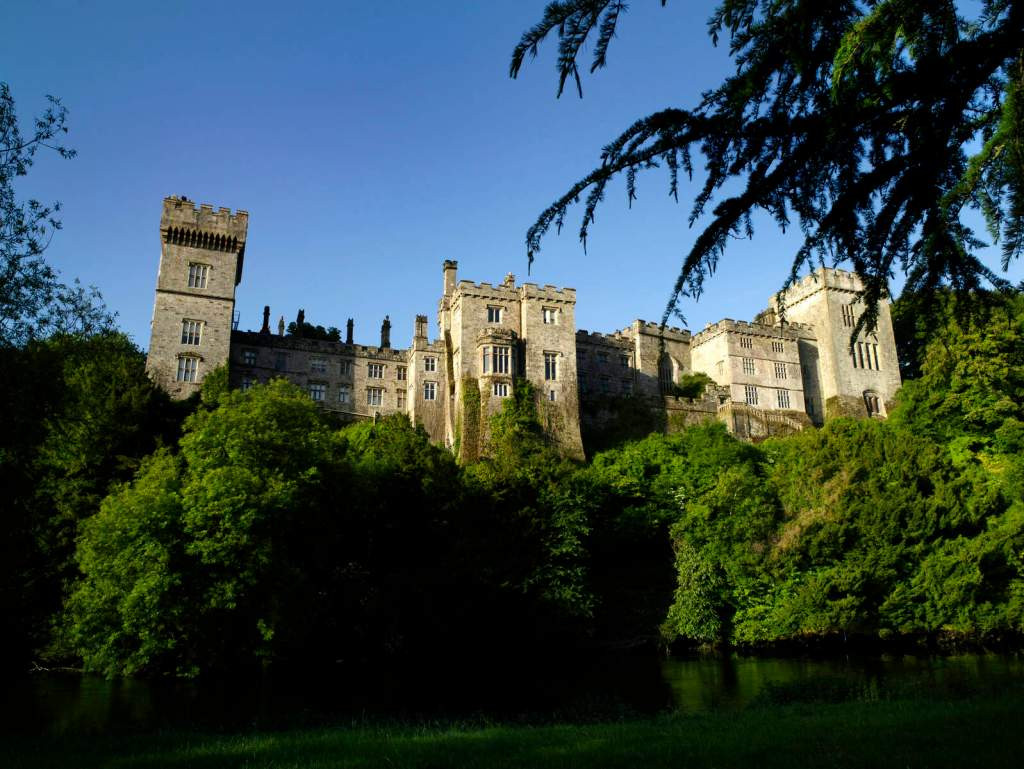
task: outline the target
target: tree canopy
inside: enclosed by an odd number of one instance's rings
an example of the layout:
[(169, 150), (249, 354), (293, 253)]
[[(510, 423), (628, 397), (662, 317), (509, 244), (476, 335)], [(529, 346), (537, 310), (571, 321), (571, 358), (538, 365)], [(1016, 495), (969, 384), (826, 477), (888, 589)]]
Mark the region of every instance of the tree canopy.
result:
[(77, 152), (62, 143), (67, 130), (67, 110), (58, 98), (49, 95), (47, 108), (34, 119), (32, 131), (27, 137), (20, 132), (14, 101), (7, 84), (0, 81), (0, 346), (21, 345), (33, 338), (58, 333), (88, 333), (112, 329), (112, 319), (95, 288), (85, 288), (76, 281), (70, 285), (62, 283), (57, 272), (42, 257), (55, 232), (61, 228), (59, 203), (45, 204), (37, 200), (18, 201), (14, 190), (14, 180), (28, 173), (40, 149), (49, 149), (64, 158), (73, 158)]
[[(962, 290), (1006, 282), (979, 259), (984, 243), (969, 222), (971, 210), (982, 213), (991, 240), (1001, 244), (1003, 269), (1024, 251), (1024, 4), (1016, 0), (982, 0), (972, 18), (953, 0), (722, 0), (707, 23), (712, 43), (726, 36), (737, 70), (690, 108), (670, 107), (639, 119), (602, 148), (599, 164), (544, 211), (526, 233), (528, 255), (531, 263), (550, 227), (561, 228), (570, 208), (585, 196), (579, 236), (583, 244), (609, 181), (624, 174), (629, 201), (635, 198), (637, 172), (660, 166), (668, 168), (670, 194), (678, 199), (680, 172), (693, 176), (696, 154), (702, 156), (706, 176), (689, 212), (689, 223), (702, 225), (683, 262), (664, 316), (677, 313), (681, 297), (697, 298), (732, 236), (752, 237), (754, 214), (767, 212), (781, 228), (798, 225), (804, 237), (783, 287), (788, 286), (802, 267), (830, 262), (850, 264), (865, 281), (863, 325), (873, 326), (877, 305), (895, 268), (905, 271), (910, 289), (930, 289), (947, 283)], [(511, 58), (512, 78), (551, 33), (558, 37), (558, 94), (570, 80), (582, 97), (580, 70), (584, 47), (593, 39), (591, 73), (607, 65), (607, 52), (627, 5), (619, 0), (555, 0), (547, 4), (541, 21), (524, 33)]]

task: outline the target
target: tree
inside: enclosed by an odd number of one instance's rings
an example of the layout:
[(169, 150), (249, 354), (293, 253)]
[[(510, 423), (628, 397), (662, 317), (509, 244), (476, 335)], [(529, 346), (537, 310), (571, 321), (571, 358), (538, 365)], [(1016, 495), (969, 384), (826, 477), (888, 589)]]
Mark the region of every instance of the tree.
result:
[(43, 258), (43, 253), (61, 224), (59, 218), (60, 204), (45, 205), (37, 200), (18, 202), (14, 190), (14, 178), (26, 175), (39, 149), (50, 149), (64, 158), (73, 158), (77, 152), (61, 143), (67, 131), (67, 110), (56, 97), (48, 96), (49, 107), (35, 119), (31, 135), (23, 138), (18, 125), (14, 102), (7, 84), (0, 82), (0, 346), (21, 345), (33, 338), (54, 333), (88, 333), (108, 329), (112, 326), (112, 317), (103, 306), (101, 298), (95, 288), (84, 288), (76, 280), (71, 286), (61, 282), (57, 273)]
[[(906, 271), (911, 289), (931, 289), (947, 281), (960, 290), (1006, 283), (978, 259), (983, 244), (964, 218), (971, 209), (983, 213), (991, 239), (1001, 241), (1003, 268), (1020, 257), (1024, 242), (1024, 4), (1018, 0), (983, 0), (976, 18), (966, 18), (956, 0), (829, 0), (811, 3), (798, 0), (721, 0), (707, 24), (712, 43), (727, 34), (737, 71), (690, 109), (669, 108), (639, 119), (601, 150), (600, 165), (573, 185), (536, 219), (526, 236), (531, 262), (552, 225), (560, 229), (571, 206), (586, 195), (579, 235), (583, 244), (610, 179), (625, 174), (628, 199), (635, 198), (637, 172), (663, 164), (669, 171), (669, 193), (677, 198), (679, 170), (692, 176), (695, 152), (702, 155), (708, 173), (688, 215), (691, 226), (702, 218), (719, 192), (723, 194), (685, 257), (664, 317), (677, 312), (681, 297), (697, 298), (732, 236), (753, 236), (753, 214), (765, 211), (784, 230), (795, 220), (804, 237), (783, 287), (792, 283), (802, 266), (827, 261), (850, 263), (864, 281), (867, 310), (857, 327), (874, 325), (877, 304), (896, 265)], [(588, 39), (595, 38), (590, 72), (602, 68), (626, 4), (620, 0), (556, 0), (547, 4), (542, 21), (523, 34), (511, 57), (512, 78), (552, 31), (558, 36), (559, 95), (571, 78), (582, 97), (579, 57)]]

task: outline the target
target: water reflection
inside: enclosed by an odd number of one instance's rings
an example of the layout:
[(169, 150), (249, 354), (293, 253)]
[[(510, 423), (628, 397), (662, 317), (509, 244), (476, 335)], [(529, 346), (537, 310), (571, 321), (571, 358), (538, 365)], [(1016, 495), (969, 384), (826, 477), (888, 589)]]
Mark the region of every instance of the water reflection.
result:
[(714, 710), (743, 708), (768, 694), (794, 690), (800, 695), (852, 691), (870, 699), (883, 693), (999, 691), (999, 687), (1024, 685), (1024, 663), (1019, 655), (968, 655), (944, 658), (899, 656), (828, 659), (787, 659), (728, 656), (687, 659), (623, 658), (596, 660), (574, 666), (518, 667), (511, 661), (499, 659), (470, 676), (450, 670), (369, 676), (329, 676), (263, 675), (256, 680), (204, 682), (118, 680), (66, 674), (41, 674), (7, 684), (0, 719), (4, 731), (62, 734), (120, 732), (174, 728), (225, 730), (347, 723), (369, 719), (426, 720), (467, 718), (529, 721), (625, 718), (671, 709), (691, 714)]

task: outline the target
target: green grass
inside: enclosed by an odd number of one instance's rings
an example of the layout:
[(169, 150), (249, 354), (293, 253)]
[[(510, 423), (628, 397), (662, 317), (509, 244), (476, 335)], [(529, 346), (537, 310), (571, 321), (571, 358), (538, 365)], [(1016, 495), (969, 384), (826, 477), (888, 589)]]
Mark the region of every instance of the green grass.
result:
[(1024, 751), (1024, 733), (1017, 726), (1024, 709), (1024, 696), (1016, 692), (992, 698), (949, 701), (889, 701), (759, 707), (732, 713), (714, 713), (695, 716), (667, 716), (646, 720), (579, 725), (463, 727), (360, 726), (224, 735), (178, 732), (132, 736), (5, 738), (0, 743), (0, 764), (9, 769), (33, 767), (176, 769), (187, 767), (335, 768), (478, 767), (482, 769), (578, 767), (617, 767), (643, 769), (702, 767), (755, 769), (807, 767), (1020, 767)]

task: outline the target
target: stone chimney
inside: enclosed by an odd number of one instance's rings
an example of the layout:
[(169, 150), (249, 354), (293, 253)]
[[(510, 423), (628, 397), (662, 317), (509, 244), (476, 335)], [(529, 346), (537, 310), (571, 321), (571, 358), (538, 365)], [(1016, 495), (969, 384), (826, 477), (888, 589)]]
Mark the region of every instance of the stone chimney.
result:
[(346, 338), (345, 343), (349, 345), (353, 344), (354, 321), (352, 318), (348, 318), (346, 326)]
[(453, 293), (456, 283), (457, 265), (457, 261), (451, 260), (445, 260), (443, 263), (444, 287), (443, 295), (449, 296)]
[(415, 319), (414, 334), (414, 339), (418, 339), (427, 340), (427, 315), (417, 315)]
[(388, 316), (386, 315), (381, 327), (381, 336), (380, 349), (390, 349), (390, 336), (391, 324)]
[(269, 324), (270, 320), (270, 307), (265, 305), (263, 312), (263, 317), (262, 326), (260, 332), (262, 334), (270, 334), (270, 329)]

